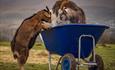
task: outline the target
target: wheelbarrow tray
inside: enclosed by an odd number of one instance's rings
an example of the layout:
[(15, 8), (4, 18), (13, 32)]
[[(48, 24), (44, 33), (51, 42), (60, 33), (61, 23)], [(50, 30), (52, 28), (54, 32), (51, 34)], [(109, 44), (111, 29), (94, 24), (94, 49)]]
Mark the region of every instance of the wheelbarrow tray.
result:
[[(86, 24), (69, 24), (67, 25), (57, 26), (48, 30), (44, 31), (41, 32), (42, 37), (46, 48), (50, 53), (54, 53), (62, 56), (68, 53), (69, 53), (73, 54), (75, 58), (78, 58), (78, 51), (79, 41), (79, 37), (82, 35), (92, 35), (95, 39), (95, 46), (96, 44), (104, 31), (104, 30), (108, 28), (107, 26), (102, 25)], [(89, 56), (92, 51), (93, 47), (93, 41), (92, 39), (88, 37), (85, 37), (81, 39), (81, 50), (80, 54), (81, 58), (85, 58)]]

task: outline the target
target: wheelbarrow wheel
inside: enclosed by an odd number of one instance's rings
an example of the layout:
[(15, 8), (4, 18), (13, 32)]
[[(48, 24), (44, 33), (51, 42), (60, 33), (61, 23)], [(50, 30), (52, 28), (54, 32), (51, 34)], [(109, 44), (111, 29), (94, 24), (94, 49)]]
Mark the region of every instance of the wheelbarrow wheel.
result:
[(63, 56), (62, 59), (61, 66), (61, 70), (76, 70), (76, 62), (75, 57), (71, 54), (67, 54)]
[[(89, 70), (104, 70), (104, 63), (101, 56), (100, 56), (96, 54), (95, 57), (95, 58), (97, 65), (95, 66), (91, 66), (90, 65)], [(92, 58), (91, 56), (90, 61), (93, 61), (93, 57)]]

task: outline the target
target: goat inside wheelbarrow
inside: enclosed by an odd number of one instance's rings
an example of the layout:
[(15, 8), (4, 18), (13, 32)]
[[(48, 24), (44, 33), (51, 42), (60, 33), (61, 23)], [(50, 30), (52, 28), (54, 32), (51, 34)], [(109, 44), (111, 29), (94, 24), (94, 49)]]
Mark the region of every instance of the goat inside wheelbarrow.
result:
[[(49, 30), (48, 30), (41, 32), (43, 39), (44, 42), (47, 50), (49, 51), (49, 70), (51, 70), (51, 54), (54, 53), (59, 55), (62, 56), (60, 59), (58, 64), (56, 68), (57, 70), (58, 68), (59, 63), (60, 65), (61, 63), (61, 70), (79, 70), (80, 67), (84, 65), (88, 65), (89, 69), (90, 70), (104, 70), (104, 66), (102, 58), (98, 55), (96, 54), (94, 49), (96, 44), (98, 41), (100, 37), (104, 31), (105, 29), (109, 28), (109, 27), (102, 25), (96, 25), (92, 24), (94, 25), (88, 24), (69, 24), (67, 25), (57, 26)], [(91, 55), (90, 59), (88, 60), (85, 59)], [(80, 59), (84, 60), (84, 63), (80, 61), (82, 60)], [(76, 58), (78, 58), (78, 59), (76, 62)]]

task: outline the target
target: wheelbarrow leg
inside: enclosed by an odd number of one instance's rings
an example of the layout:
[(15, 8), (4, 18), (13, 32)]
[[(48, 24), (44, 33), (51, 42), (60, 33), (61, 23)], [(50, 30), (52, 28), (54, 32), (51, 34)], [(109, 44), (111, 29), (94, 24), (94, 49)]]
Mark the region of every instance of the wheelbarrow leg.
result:
[(59, 64), (61, 64), (61, 60), (63, 56), (61, 57), (60, 57), (58, 62), (56, 66), (56, 69), (54, 70), (58, 70)]
[(51, 55), (49, 51), (48, 58), (49, 66), (49, 70), (51, 70)]
[(93, 62), (95, 62), (95, 48), (94, 50), (95, 46), (95, 37), (92, 35), (86, 35), (82, 34), (84, 35), (80, 35), (79, 39), (78, 48), (78, 70), (80, 69), (80, 66), (81, 62), (80, 64), (81, 60), (80, 62), (81, 54), (81, 47), (82, 41), (80, 40), (84, 37), (85, 39), (87, 37), (92, 38), (93, 42), (93, 49), (92, 54), (93, 58)]

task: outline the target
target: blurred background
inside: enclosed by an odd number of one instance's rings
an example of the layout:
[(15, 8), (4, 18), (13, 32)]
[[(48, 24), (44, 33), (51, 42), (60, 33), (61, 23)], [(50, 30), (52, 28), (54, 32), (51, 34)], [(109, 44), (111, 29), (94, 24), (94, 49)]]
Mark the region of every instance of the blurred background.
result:
[[(32, 15), (38, 11), (45, 8), (46, 5), (51, 9), (54, 4), (57, 1), (55, 0), (0, 0), (0, 41), (11, 41), (14, 35), (16, 30), (20, 25), (24, 19)], [(71, 0), (73, 1), (80, 7), (83, 9), (86, 15), (86, 19), (88, 24), (104, 24), (111, 27), (110, 28), (110, 29), (106, 31), (99, 42), (102, 43), (114, 43), (115, 45), (115, 35), (114, 37), (115, 33), (115, 0)], [(37, 41), (40, 41), (38, 37)]]
[[(10, 42), (12, 39), (18, 27), (20, 26), (24, 19), (25, 19), (32, 15), (38, 11), (44, 9), (46, 6), (47, 5), (51, 10), (56, 0), (0, 0), (0, 70), (18, 70), (18, 66), (16, 61), (12, 56), (11, 48), (10, 46)], [(110, 27), (109, 29), (105, 31), (99, 42), (102, 44), (97, 44), (96, 53), (102, 56), (104, 63), (105, 70), (115, 70), (115, 33), (115, 0), (71, 0), (73, 1), (80, 7), (83, 9), (86, 15), (86, 20), (88, 24), (99, 24), (106, 25)], [(29, 57), (27, 62), (25, 66), (25, 70), (48, 70), (48, 53), (45, 48), (43, 43), (41, 41), (39, 37), (36, 40), (40, 42), (36, 42), (34, 46), (30, 51)], [(52, 64), (53, 64), (52, 68), (55, 69), (57, 63), (59, 58), (59, 56), (52, 56), (53, 58)], [(87, 70), (86, 66), (79, 70)]]

